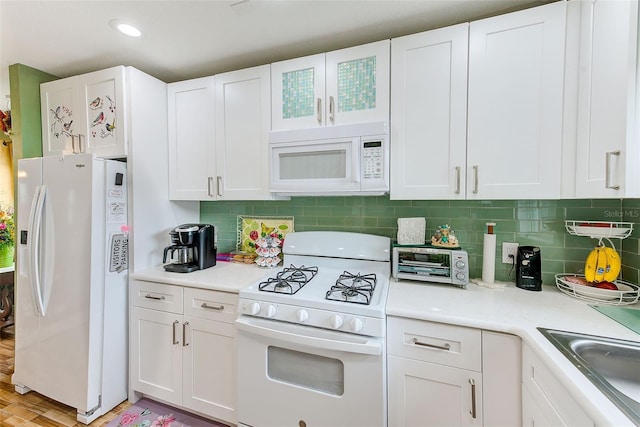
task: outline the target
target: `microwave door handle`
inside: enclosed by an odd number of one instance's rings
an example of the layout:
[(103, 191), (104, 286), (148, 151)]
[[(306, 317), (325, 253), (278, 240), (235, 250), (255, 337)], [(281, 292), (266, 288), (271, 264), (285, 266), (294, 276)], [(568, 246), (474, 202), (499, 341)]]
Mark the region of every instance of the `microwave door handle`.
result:
[(360, 159), (361, 155), (360, 148), (361, 142), (355, 143), (354, 141), (354, 147), (357, 148), (352, 151), (352, 162), (351, 166), (352, 170), (353, 182), (357, 183), (361, 183), (360, 164)]
[(319, 125), (322, 125), (322, 100), (321, 98), (317, 98), (316, 106), (317, 112), (317, 120)]

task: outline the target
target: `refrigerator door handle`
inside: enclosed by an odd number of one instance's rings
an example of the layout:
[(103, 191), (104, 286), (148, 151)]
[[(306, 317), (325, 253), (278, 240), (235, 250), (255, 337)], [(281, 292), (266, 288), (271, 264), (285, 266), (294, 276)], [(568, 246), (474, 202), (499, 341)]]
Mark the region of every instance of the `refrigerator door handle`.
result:
[(42, 218), (46, 194), (47, 190), (46, 186), (39, 186), (36, 190), (33, 198), (29, 218), (29, 224), (28, 249), (30, 263), (29, 264), (30, 282), (37, 312), (41, 316), (45, 316), (45, 311), (41, 285), (41, 279), (40, 275), (41, 271), (40, 250), (42, 227)]

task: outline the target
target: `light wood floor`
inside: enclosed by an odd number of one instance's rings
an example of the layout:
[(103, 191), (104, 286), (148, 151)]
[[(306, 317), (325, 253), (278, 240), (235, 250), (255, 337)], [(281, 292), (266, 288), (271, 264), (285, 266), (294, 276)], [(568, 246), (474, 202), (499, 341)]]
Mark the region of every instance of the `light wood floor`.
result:
[[(65, 427), (86, 426), (76, 421), (76, 409), (67, 406), (54, 401), (33, 391), (23, 395), (16, 393), (10, 379), (14, 369), (14, 327), (10, 326), (0, 331), (0, 427), (11, 426), (26, 426)], [(111, 411), (92, 422), (90, 427), (102, 427), (131, 405), (125, 401)]]

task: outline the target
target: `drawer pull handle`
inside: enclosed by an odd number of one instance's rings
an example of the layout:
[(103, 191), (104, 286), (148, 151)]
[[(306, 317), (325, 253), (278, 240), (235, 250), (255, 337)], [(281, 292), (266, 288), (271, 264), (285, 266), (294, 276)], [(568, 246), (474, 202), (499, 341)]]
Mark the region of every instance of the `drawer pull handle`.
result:
[(164, 296), (156, 297), (158, 296), (153, 296), (150, 294), (146, 294), (144, 298), (146, 299), (161, 300), (165, 300), (165, 298)]
[(475, 380), (473, 379), (469, 379), (469, 383), (471, 384), (471, 393), (472, 407), (470, 413), (475, 420), (476, 416), (476, 387)]
[(420, 342), (417, 338), (413, 338), (413, 344), (415, 345), (438, 349), (443, 350), (450, 350), (450, 344), (446, 342), (443, 346), (432, 344)]
[(173, 343), (174, 345), (179, 344), (179, 340), (178, 342), (176, 335), (176, 327), (179, 323), (178, 319), (173, 322)]
[(201, 308), (205, 309), (209, 309), (213, 310), (220, 311), (224, 310), (224, 305), (214, 306), (210, 306), (206, 304), (208, 303), (202, 303)]

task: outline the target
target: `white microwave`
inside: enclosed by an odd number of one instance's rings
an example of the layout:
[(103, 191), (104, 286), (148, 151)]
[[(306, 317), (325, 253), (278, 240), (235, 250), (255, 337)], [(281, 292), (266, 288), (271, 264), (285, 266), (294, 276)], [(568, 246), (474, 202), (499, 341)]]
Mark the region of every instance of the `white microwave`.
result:
[(363, 124), (332, 126), (310, 129), (270, 132), (269, 145), (271, 167), (270, 192), (284, 196), (309, 195), (381, 195), (389, 192), (389, 130), (388, 121)]

